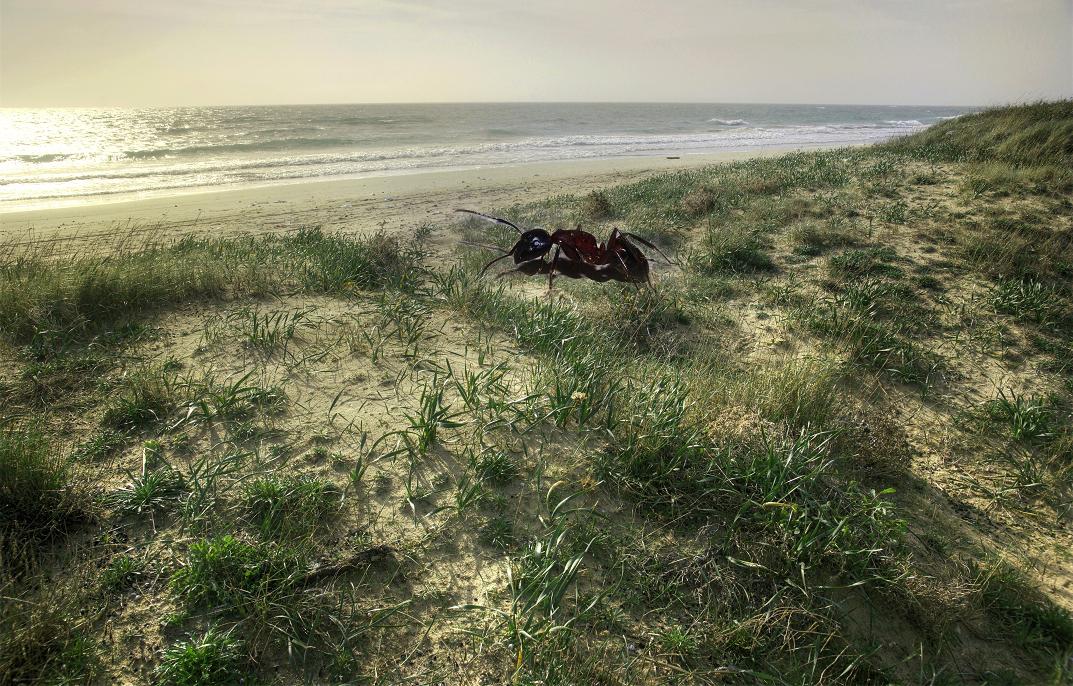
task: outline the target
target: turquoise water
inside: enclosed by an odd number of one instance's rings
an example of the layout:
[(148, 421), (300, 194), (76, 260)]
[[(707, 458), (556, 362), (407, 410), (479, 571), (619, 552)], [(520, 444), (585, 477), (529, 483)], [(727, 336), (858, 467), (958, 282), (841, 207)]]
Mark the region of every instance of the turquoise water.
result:
[(262, 185), (291, 181), (419, 172), (434, 169), (479, 167), (540, 161), (644, 155), (680, 155), (765, 148), (863, 144), (888, 139), (967, 112), (970, 108), (807, 105), (637, 104), (515, 104), (330, 105), (263, 107), (202, 107), (134, 109), (0, 109), (0, 211), (164, 195), (205, 189)]

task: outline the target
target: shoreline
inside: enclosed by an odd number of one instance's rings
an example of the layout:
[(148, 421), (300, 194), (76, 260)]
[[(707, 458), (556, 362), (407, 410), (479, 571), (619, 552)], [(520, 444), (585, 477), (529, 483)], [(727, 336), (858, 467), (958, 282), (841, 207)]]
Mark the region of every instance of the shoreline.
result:
[(63, 207), (0, 212), (0, 245), (66, 244), (93, 247), (141, 234), (171, 238), (200, 233), (257, 234), (289, 231), (312, 225), (351, 232), (412, 230), (426, 223), (443, 223), (459, 206), (490, 210), (523, 202), (534, 196), (584, 193), (604, 186), (626, 183), (663, 172), (695, 168), (763, 156), (772, 156), (803, 149), (798, 147), (759, 149), (667, 157), (642, 156), (546, 162), (341, 179), (327, 179)]

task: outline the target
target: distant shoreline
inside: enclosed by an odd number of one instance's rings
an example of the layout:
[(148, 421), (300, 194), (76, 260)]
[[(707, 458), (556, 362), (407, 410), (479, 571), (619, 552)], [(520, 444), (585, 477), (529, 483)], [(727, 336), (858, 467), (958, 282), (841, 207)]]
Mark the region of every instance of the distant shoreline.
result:
[(209, 192), (381, 177), (514, 167), (521, 164), (583, 161), (630, 166), (634, 159), (648, 160), (862, 145), (890, 140), (962, 114), (963, 110), (941, 107), (903, 107), (663, 104), (639, 105), (496, 105), (262, 107), (95, 111), (0, 110), (0, 214), (176, 197)]
[(324, 179), (58, 208), (0, 212), (0, 244), (69, 243), (73, 245), (91, 245), (129, 239), (132, 233), (168, 239), (197, 234), (253, 234), (283, 232), (313, 225), (352, 232), (403, 231), (450, 219), (454, 209), (462, 206), (488, 210), (525, 202), (537, 197), (586, 192), (605, 186), (632, 181), (656, 173), (702, 167), (723, 162), (788, 153), (800, 148), (770, 148), (750, 151), (539, 162), (483, 168), (372, 176), (352, 179)]

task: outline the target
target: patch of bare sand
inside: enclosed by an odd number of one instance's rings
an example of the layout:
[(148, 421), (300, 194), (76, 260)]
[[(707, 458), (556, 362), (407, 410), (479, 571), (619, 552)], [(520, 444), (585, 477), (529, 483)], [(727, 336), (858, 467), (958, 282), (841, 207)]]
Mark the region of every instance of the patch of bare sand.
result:
[[(502, 422), (505, 417), (487, 408), (468, 406), (455, 385), (471, 374), (490, 373), (496, 381), (481, 387), (481, 401), (521, 402), (526, 396), (530, 360), (507, 341), (398, 296), (379, 295), (344, 300), (301, 296), (190, 307), (157, 320), (155, 339), (131, 352), (131, 369), (150, 361), (171, 371), (178, 396), (191, 398), (189, 407), (166, 419), (165, 457), (180, 473), (187, 474), (196, 461), (243, 453), (242, 468), (216, 485), (219, 498), (214, 507), (237, 537), (256, 540), (256, 530), (243, 523), (243, 486), (251, 479), (267, 475), (303, 475), (332, 482), (342, 496), (328, 524), (313, 538), (315, 565), (330, 567), (366, 549), (384, 548), (383, 558), (327, 578), (327, 589), (354, 584), (381, 606), (405, 602), (409, 620), (401, 634), (381, 639), (398, 643), (393, 653), (409, 664), (381, 666), (407, 673), (439, 670), (450, 660), (475, 684), (486, 667), (466, 646), (470, 640), (463, 630), (472, 617), (448, 608), (473, 603), (499, 607), (505, 602), (506, 554), (481, 537), (479, 523), (491, 513), (458, 508), (458, 493), (469, 467), (468, 458), (484, 449), (507, 449), (518, 467), (518, 480), (494, 488), (492, 511), (511, 521), (519, 541), (540, 527), (541, 495), (562, 475), (577, 447), (539, 427), (524, 434)], [(115, 680), (142, 679), (154, 653), (183, 633), (159, 622), (174, 609), (165, 576), (181, 564), (182, 550), (209, 531), (174, 512), (157, 515), (127, 527), (123, 544), (161, 553), (153, 562), (165, 575), (132, 590), (105, 623)], [(198, 405), (206, 396), (236, 386), (282, 393), (286, 404), (262, 411), (252, 407), (226, 418), (207, 419)], [(423, 395), (439, 387), (444, 390), (444, 406), (460, 426), (443, 425), (429, 450), (415, 453), (395, 431), (414, 430)], [(121, 488), (143, 467), (143, 447), (135, 444), (97, 466), (97, 484), (108, 493)], [(273, 333), (264, 322), (280, 314), (295, 326)], [(286, 654), (258, 654), (262, 666), (284, 665)], [(367, 468), (359, 483), (351, 481), (352, 470), (364, 462)]]

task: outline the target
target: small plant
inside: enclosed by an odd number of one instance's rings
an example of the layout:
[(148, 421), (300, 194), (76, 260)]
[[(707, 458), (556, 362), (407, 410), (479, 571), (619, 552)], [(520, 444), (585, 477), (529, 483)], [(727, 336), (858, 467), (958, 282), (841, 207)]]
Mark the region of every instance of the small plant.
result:
[(158, 686), (232, 686), (250, 681), (249, 675), (245, 672), (244, 665), (246, 661), (241, 643), (229, 633), (213, 627), (201, 635), (177, 643), (164, 650), (160, 663), (156, 670), (154, 683)]
[(315, 324), (310, 318), (311, 308), (288, 311), (262, 312), (257, 308), (249, 310), (240, 310), (232, 321), (241, 328), (246, 346), (269, 356), (279, 350), (285, 360), (288, 356), (290, 344), (302, 329), (314, 328)]
[(531, 545), (521, 556), (508, 562), (507, 574), (509, 590), (510, 606), (506, 611), (479, 604), (460, 605), (453, 609), (468, 611), (484, 611), (492, 614), (505, 633), (516, 656), (514, 661), (518, 669), (530, 662), (541, 642), (571, 629), (578, 615), (583, 614), (597, 602), (598, 596), (585, 607), (573, 606), (569, 594), (581, 569), (585, 550), (577, 555), (571, 555), (565, 527), (557, 526)]
[(894, 224), (905, 224), (909, 219), (909, 206), (904, 200), (899, 200), (881, 206), (877, 213), (878, 218), (882, 221)]
[(448, 360), (448, 372), (461, 399), (468, 409), (475, 412), (480, 410), (484, 405), (484, 397), (489, 396), (500, 396), (506, 393), (507, 388), (503, 381), (508, 370), (505, 364), (500, 364), (487, 368), (479, 368), (475, 371), (467, 366), (457, 373)]
[(989, 401), (986, 407), (989, 416), (994, 420), (1004, 424), (1010, 436), (1014, 439), (1031, 443), (1037, 443), (1053, 437), (1055, 429), (1054, 424), (1057, 414), (1052, 404), (1042, 399), (1024, 396), (1012, 390), (1008, 393), (1000, 389), (998, 398)]
[(234, 476), (245, 464), (251, 454), (237, 451), (228, 451), (222, 454), (208, 453), (194, 460), (187, 469), (185, 478), (188, 493), (182, 501), (181, 514), (184, 527), (188, 527), (209, 518), (216, 506), (220, 489), (227, 479)]
[(761, 416), (772, 421), (784, 421), (796, 431), (808, 426), (818, 429), (826, 427), (831, 421), (836, 412), (838, 401), (838, 383), (843, 372), (836, 364), (827, 360), (801, 359), (788, 359), (769, 362), (757, 370), (744, 376), (731, 392), (756, 409)]
[(114, 454), (126, 443), (128, 436), (123, 432), (108, 428), (101, 430), (83, 443), (75, 450), (74, 457), (79, 460), (97, 461)]
[(809, 222), (794, 227), (788, 234), (795, 253), (812, 257), (821, 255), (832, 249), (854, 245), (858, 242), (858, 238), (853, 232), (837, 227)]
[(718, 207), (718, 197), (713, 189), (705, 187), (697, 187), (686, 193), (681, 199), (679, 203), (679, 208), (682, 213), (688, 217), (694, 218), (703, 216), (711, 212)]
[(456, 485), (453, 502), (449, 504), (435, 508), (428, 516), (444, 511), (450, 511), (459, 515), (463, 514), (487, 501), (488, 494), (479, 482), (472, 481), (467, 477), (463, 477)]
[(416, 436), (417, 449), (421, 454), (426, 453), (437, 441), (440, 429), (461, 427), (463, 423), (455, 420), (461, 413), (452, 413), (449, 405), (444, 401), (445, 384), (441, 382), (438, 375), (434, 375), (430, 383), (424, 385), (421, 392), (418, 412), (405, 414)]
[(492, 547), (503, 549), (507, 549), (514, 545), (517, 539), (515, 534), (513, 521), (508, 517), (500, 515), (492, 518), (480, 529), (479, 536), (479, 540), (485, 545)]
[(147, 566), (145, 557), (124, 554), (116, 556), (102, 574), (101, 579), (102, 587), (111, 593), (117, 593), (133, 586), (143, 575)]
[(102, 418), (102, 424), (106, 428), (129, 433), (143, 429), (163, 420), (175, 408), (175, 394), (171, 379), (159, 372), (147, 369), (135, 372), (124, 380), (119, 392), (106, 409)]
[(687, 656), (695, 652), (697, 648), (697, 643), (696, 639), (692, 634), (680, 627), (672, 627), (662, 633), (659, 637), (659, 641), (662, 649), (666, 652), (672, 655), (681, 656)]
[(112, 505), (119, 514), (130, 515), (156, 511), (175, 505), (187, 490), (185, 482), (181, 474), (169, 465), (165, 464), (155, 469), (150, 469), (144, 461), (141, 474), (131, 475), (131, 482), (109, 495), (107, 502)]
[(219, 382), (214, 376), (207, 376), (203, 379), (191, 379), (186, 382), (192, 398), (183, 412), (189, 420), (204, 422), (227, 420), (239, 420), (248, 416), (254, 408), (278, 409), (286, 399), (277, 389), (267, 389), (250, 381), (256, 370), (252, 369), (244, 375), (232, 381)]
[(1025, 646), (1031, 649), (1048, 651), (1060, 655), (1073, 645), (1073, 615), (1040, 592), (1017, 568), (1002, 560), (979, 568), (976, 581), (985, 604), (989, 611), (1002, 620), (1001, 624), (1014, 633)]
[(470, 464), (479, 481), (495, 484), (504, 484), (510, 482), (517, 476), (518, 470), (509, 454), (499, 451), (486, 450), (471, 457)]

